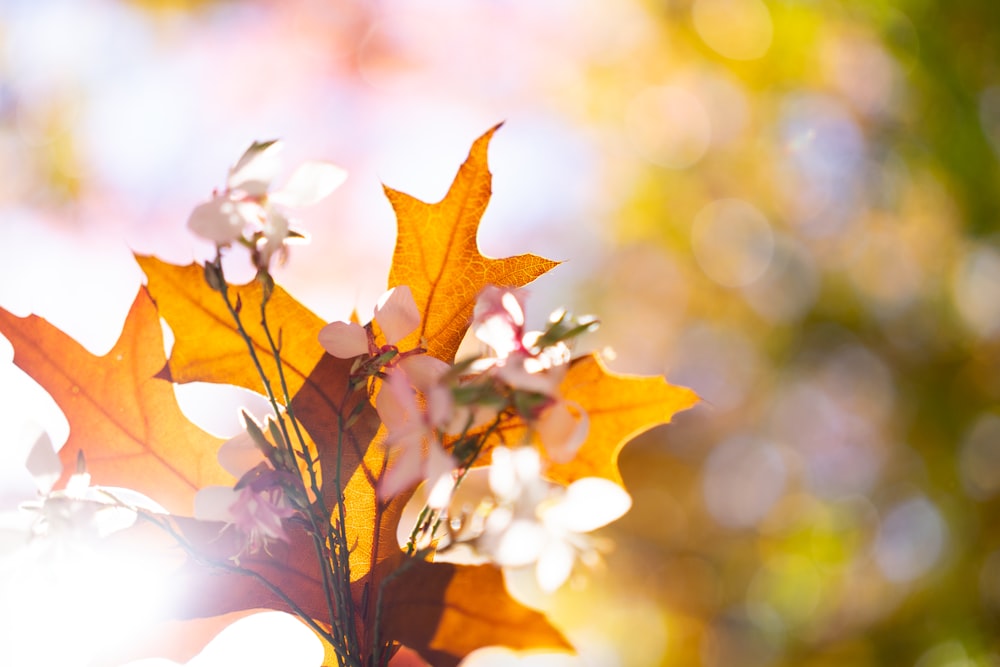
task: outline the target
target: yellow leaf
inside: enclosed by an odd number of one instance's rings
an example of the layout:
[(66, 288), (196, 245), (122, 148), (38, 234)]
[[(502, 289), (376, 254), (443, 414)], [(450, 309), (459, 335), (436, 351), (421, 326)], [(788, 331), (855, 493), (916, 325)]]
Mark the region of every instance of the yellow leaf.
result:
[(594, 354), (577, 360), (570, 366), (560, 388), (563, 397), (578, 404), (590, 417), (588, 436), (572, 461), (550, 467), (547, 474), (556, 481), (568, 484), (583, 477), (596, 476), (606, 478), (622, 485), (622, 480), (617, 462), (620, 451), (631, 439), (656, 426), (668, 423), (677, 412), (690, 408), (700, 399), (691, 389), (670, 384), (662, 377), (633, 376), (614, 373)]
[(499, 125), (477, 139), (444, 199), (432, 205), (387, 187), (385, 191), (398, 217), (398, 236), (389, 277), (389, 287), (409, 285), (423, 319), (419, 330), (401, 343), (401, 349), (413, 348), (423, 341), (430, 355), (451, 362), (468, 327), (477, 295), (486, 286), (521, 287), (554, 267), (559, 263), (529, 254), (499, 259), (487, 258), (480, 253), (477, 242), (478, 226), (490, 198), (492, 176), (487, 167), (487, 146)]

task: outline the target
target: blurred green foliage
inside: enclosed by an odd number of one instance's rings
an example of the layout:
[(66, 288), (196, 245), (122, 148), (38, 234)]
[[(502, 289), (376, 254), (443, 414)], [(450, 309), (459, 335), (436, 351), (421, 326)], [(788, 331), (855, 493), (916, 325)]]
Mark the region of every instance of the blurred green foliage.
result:
[[(602, 328), (593, 338), (617, 351), (616, 370), (659, 374), (698, 390), (705, 403), (625, 448), (620, 465), (635, 508), (607, 532), (618, 544), (594, 587), (562, 591), (549, 609), (585, 650), (607, 639), (621, 665), (735, 667), (986, 667), (1000, 664), (1000, 21), (1000, 3), (987, 0), (648, 0), (565, 3), (508, 2), (429, 5), (411, 2), (233, 2), (136, 0), (121, 5), (159, 17), (149, 36), (197, 97), (224, 91), (215, 122), (236, 124), (259, 108), (268, 123), (280, 117), (273, 100), (334, 90), (332, 98), (292, 100), (318, 116), (359, 153), (368, 154), (388, 117), (419, 126), (420, 95), (439, 104), (506, 110), (530, 103), (594, 145), (603, 185), (595, 212), (605, 246), (591, 258), (575, 308), (600, 313)], [(87, 106), (66, 96), (31, 97), (12, 49), (5, 55), (0, 102), (0, 160), (10, 176), (0, 185), (0, 206), (47, 205), (111, 193), (89, 161), (102, 150), (135, 158), (112, 142), (81, 145), (72, 134)], [(149, 110), (188, 119), (167, 104), (184, 97), (169, 89)], [(185, 145), (170, 174), (181, 181), (194, 163)], [(372, 258), (343, 259), (353, 275)], [(204, 29), (210, 46), (184, 41)], [(197, 116), (213, 118), (214, 108), (195, 106)], [(169, 65), (149, 76), (173, 80)], [(109, 76), (94, 65), (96, 88)]]

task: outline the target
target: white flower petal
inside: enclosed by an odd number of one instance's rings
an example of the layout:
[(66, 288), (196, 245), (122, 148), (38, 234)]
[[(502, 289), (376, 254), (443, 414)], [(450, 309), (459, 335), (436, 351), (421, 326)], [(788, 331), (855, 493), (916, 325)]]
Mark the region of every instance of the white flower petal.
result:
[(49, 493), (62, 474), (62, 464), (47, 433), (42, 432), (32, 447), (26, 461), (26, 467), (34, 479), (39, 490), (44, 494)]
[(238, 479), (265, 460), (264, 456), (248, 433), (244, 431), (222, 444), (218, 452), (218, 461), (225, 470)]
[(367, 332), (364, 327), (356, 323), (337, 321), (324, 326), (320, 331), (318, 336), (321, 346), (332, 356), (343, 359), (349, 359), (369, 352)]
[(233, 516), (230, 509), (238, 499), (240, 494), (231, 487), (217, 486), (209, 486), (197, 491), (194, 501), (194, 517), (200, 520), (232, 522)]
[(280, 244), (289, 234), (291, 224), (288, 218), (279, 210), (269, 205), (266, 210), (266, 216), (264, 220), (262, 231), (268, 242), (272, 244)]
[(246, 205), (240, 206), (223, 196), (218, 196), (207, 202), (196, 207), (192, 212), (188, 220), (188, 228), (194, 233), (219, 245), (229, 244), (237, 240), (241, 237), (245, 227), (254, 221), (254, 212), (260, 208), (255, 205)]
[(499, 446), (492, 451), (492, 458), (489, 470), (489, 484), (492, 491), (500, 500), (515, 499), (519, 488), (512, 450)]
[(501, 300), (502, 306), (510, 316), (512, 322), (518, 327), (523, 326), (525, 322), (525, 318), (522, 305), (516, 293), (508, 291), (503, 293)]
[(385, 336), (388, 344), (396, 344), (417, 328), (420, 324), (421, 317), (409, 287), (404, 285), (389, 290), (381, 297), (375, 310), (375, 319)]
[(289, 206), (310, 206), (325, 198), (344, 182), (347, 176), (346, 170), (327, 162), (317, 162), (311, 161), (304, 163), (295, 170), (286, 185), (279, 191), (272, 193), (269, 198), (271, 202)]
[(532, 447), (521, 447), (512, 451), (513, 462), (517, 477), (520, 482), (525, 485), (533, 484), (540, 479), (541, 473), (541, 460), (537, 450)]
[(279, 155), (283, 148), (282, 141), (269, 141), (267, 142), (256, 142), (249, 147), (234, 166), (230, 169), (227, 185), (230, 189), (242, 191), (251, 196), (258, 196), (265, 195), (280, 167)]
[(507, 567), (515, 567), (524, 565), (537, 561), (542, 553), (548, 538), (543, 526), (533, 521), (515, 519), (506, 529), (500, 539), (493, 554), (494, 561), (499, 565)]
[(137, 513), (131, 509), (125, 507), (114, 505), (102, 505), (95, 512), (92, 519), (93, 525), (99, 536), (105, 537), (121, 530), (127, 529), (133, 525), (137, 519)]
[(430, 442), (426, 464), (425, 476), (429, 489), (427, 505), (434, 509), (443, 509), (448, 506), (455, 487), (453, 472), (456, 466), (456, 462), (452, 456), (446, 453), (438, 443)]
[[(573, 459), (577, 451), (586, 438), (589, 425), (587, 413), (574, 404), (561, 400), (555, 402), (545, 410), (535, 424), (535, 428), (549, 458), (556, 463), (566, 463)], [(577, 408), (576, 412), (570, 408)]]
[(536, 567), (536, 576), (539, 585), (544, 592), (551, 593), (562, 585), (571, 573), (575, 558), (575, 553), (573, 549), (568, 543), (552, 539), (543, 549), (538, 559)]
[(589, 532), (616, 520), (627, 512), (631, 505), (631, 498), (627, 492), (614, 482), (603, 478), (591, 477), (575, 481), (567, 488), (563, 497), (546, 508), (543, 515), (544, 523), (553, 529), (577, 533)]

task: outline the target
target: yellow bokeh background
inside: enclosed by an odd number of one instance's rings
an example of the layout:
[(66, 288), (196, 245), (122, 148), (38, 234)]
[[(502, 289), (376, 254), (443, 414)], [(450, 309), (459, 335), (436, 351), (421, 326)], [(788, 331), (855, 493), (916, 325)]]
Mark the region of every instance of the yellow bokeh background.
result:
[[(282, 137), (290, 160), (325, 158), (348, 168), (350, 179), (332, 198), (300, 215), (312, 243), (296, 247), (276, 279), (327, 320), (368, 311), (385, 286), (395, 227), (381, 183), (433, 202), (441, 197), (474, 138), (505, 119), (490, 149), (495, 191), (479, 237), (483, 252), (493, 256), (531, 252), (567, 262), (533, 286), (529, 316), (537, 323), (558, 306), (600, 315), (602, 326), (584, 345), (608, 350), (617, 371), (659, 375), (700, 392), (704, 404), (626, 447), (620, 465), (635, 507), (601, 535), (616, 544), (598, 571), (583, 571), (553, 599), (538, 601), (579, 648), (580, 657), (520, 657), (524, 665), (808, 667), (985, 667), (1000, 662), (1000, 161), (1000, 3), (909, 0), (469, 0), (245, 0), (8, 0), (0, 7), (0, 305), (18, 314), (39, 313), (98, 353), (110, 349), (141, 279), (132, 251), (183, 263), (211, 255), (184, 227), (190, 209), (223, 183), (225, 170), (251, 141)], [(0, 416), (8, 426), (0, 457), (0, 502), (6, 511), (34, 492), (22, 469), (24, 423), (40, 422), (59, 443), (67, 431), (56, 410), (11, 363), (10, 346), (0, 338)], [(217, 431), (239, 428), (232, 406), (220, 404)], [(469, 664), (514, 664), (511, 653), (485, 652)]]

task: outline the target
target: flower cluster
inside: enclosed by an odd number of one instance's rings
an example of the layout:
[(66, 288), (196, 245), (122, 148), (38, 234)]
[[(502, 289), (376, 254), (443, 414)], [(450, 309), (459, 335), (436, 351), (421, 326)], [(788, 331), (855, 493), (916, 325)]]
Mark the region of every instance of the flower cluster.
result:
[[(408, 286), (390, 289), (379, 301), (370, 325), (335, 321), (320, 331), (320, 342), (332, 356), (355, 359), (356, 373), (381, 380), (374, 404), (386, 429), (385, 443), (395, 463), (381, 480), (379, 492), (386, 499), (424, 483), (427, 509), (408, 539), (410, 549), (444, 548), (438, 528), (451, 531), (446, 543), (472, 547), (476, 557), (508, 568), (537, 563), (539, 585), (548, 592), (564, 583), (578, 554), (591, 561), (594, 545), (582, 535), (621, 516), (631, 506), (628, 494), (610, 480), (584, 478), (565, 488), (544, 479), (539, 444), (548, 462), (563, 463), (571, 460), (587, 435), (588, 417), (581, 407), (561, 396), (559, 387), (571, 358), (571, 339), (597, 326), (593, 317), (574, 318), (563, 310), (551, 316), (546, 331), (525, 330), (524, 291), (491, 286), (482, 291), (474, 309), (471, 331), (487, 348), (485, 355), (450, 365), (425, 354), (422, 348), (400, 351), (396, 345), (420, 326), (420, 314)], [(460, 483), (491, 445), (490, 490), (470, 508), (467, 502), (452, 509), (452, 496)], [(513, 450), (494, 444), (493, 434), (499, 426), (515, 422), (524, 425), (523, 446)], [(454, 519), (462, 530), (450, 530)], [(381, 330), (382, 345), (373, 332)], [(602, 511), (592, 512), (595, 502)]]
[(273, 256), (284, 257), (287, 242), (304, 238), (303, 233), (292, 228), (292, 224), (284, 208), (310, 206), (325, 198), (345, 180), (346, 172), (337, 166), (324, 162), (307, 162), (300, 166), (290, 177), (284, 188), (272, 191), (272, 183), (281, 166), (278, 156), (283, 146), (279, 140), (253, 143), (230, 170), (223, 190), (214, 192), (211, 200), (195, 208), (187, 222), (191, 231), (222, 248), (238, 242), (251, 248), (254, 266), (260, 271), (267, 271)]
[[(398, 345), (420, 327), (421, 315), (409, 286), (399, 285), (380, 297), (370, 323), (335, 321), (318, 331), (319, 344), (333, 357), (353, 360), (352, 376), (371, 393), (385, 433), (383, 444), (390, 460), (376, 490), (383, 501), (414, 490), (420, 482), (426, 485), (426, 511), (409, 536), (410, 553), (444, 541), (473, 547), (479, 556), (510, 568), (537, 561), (541, 586), (548, 591), (565, 581), (576, 555), (594, 551), (579, 534), (609, 522), (628, 509), (628, 495), (611, 481), (579, 480), (566, 489), (542, 478), (543, 462), (564, 463), (572, 460), (588, 432), (588, 416), (581, 406), (563, 397), (559, 389), (570, 361), (572, 340), (598, 325), (593, 317), (574, 318), (563, 310), (553, 314), (544, 330), (527, 330), (523, 290), (488, 285), (479, 295), (472, 315), (471, 332), (484, 346), (483, 355), (451, 364), (431, 356), (420, 346), (401, 350)], [(297, 170), (283, 190), (271, 191), (279, 142), (254, 143), (230, 170), (225, 189), (193, 211), (189, 228), (223, 248), (237, 242), (249, 248), (254, 266), (266, 277), (271, 257), (299, 233), (293, 232), (281, 206), (314, 203), (343, 181), (343, 173), (327, 163), (308, 163)], [(220, 464), (238, 480), (235, 486), (203, 488), (196, 500), (196, 517), (224, 522), (244, 537), (240, 554), (257, 552), (275, 541), (289, 541), (283, 524), (308, 503), (295, 458), (275, 420), (269, 420), (270, 442), (259, 425), (244, 413), (245, 432), (224, 444), (219, 453)], [(469, 508), (451, 508), (455, 488), (489, 453), (491, 492), (473, 510), (481, 529), (443, 537), (454, 519), (468, 527)], [(601, 487), (600, 501), (610, 512), (581, 516), (580, 487)], [(520, 442), (509, 443), (497, 433), (517, 424)]]
[[(281, 522), (297, 514), (291, 499), (304, 497), (301, 478), (290, 470), (291, 459), (282, 455), (282, 449), (271, 444), (253, 418), (244, 412), (243, 419), (246, 431), (224, 443), (217, 456), (223, 468), (238, 480), (234, 487), (212, 486), (201, 489), (195, 499), (195, 516), (203, 520), (221, 521), (233, 526), (245, 539), (243, 548), (234, 558), (245, 552), (253, 553), (262, 549), (266, 550), (269, 543), (278, 540), (289, 541)], [(268, 429), (279, 443), (284, 441), (273, 420), (268, 419)]]
[[(63, 465), (46, 438), (39, 441), (27, 462), (40, 490), (30, 529), (32, 538), (68, 535), (90, 539), (121, 528), (107, 521), (140, 519), (167, 534), (188, 556), (181, 576), (224, 591), (207, 613), (269, 606), (295, 612), (332, 650), (340, 667), (385, 666), (403, 643), (437, 659), (436, 630), (406, 616), (430, 575), (437, 598), (426, 602), (452, 615), (483, 603), (476, 596), (497, 597), (508, 613), (522, 619), (529, 612), (497, 588), (506, 570), (531, 570), (541, 591), (552, 592), (568, 581), (577, 562), (594, 565), (605, 544), (591, 533), (626, 513), (632, 500), (609, 471), (621, 439), (646, 423), (613, 424), (604, 390), (628, 386), (632, 402), (666, 387), (611, 376), (595, 356), (574, 357), (577, 338), (597, 327), (597, 320), (558, 310), (537, 330), (528, 327), (523, 285), (556, 263), (529, 255), (493, 261), (479, 255), (469, 229), (429, 229), (400, 217), (400, 240), (390, 289), (379, 299), (369, 322), (319, 320), (273, 283), (272, 260), (285, 258), (287, 244), (301, 238), (285, 208), (319, 202), (344, 180), (344, 171), (328, 163), (310, 162), (295, 170), (283, 188), (274, 188), (280, 142), (253, 143), (229, 170), (224, 188), (192, 211), (187, 226), (214, 245), (215, 255), (198, 272), (140, 257), (150, 279), (130, 314), (128, 346), (93, 363), (101, 371), (140, 347), (155, 370), (146, 369), (138, 407), (98, 409), (79, 413), (70, 421), (105, 427), (106, 414), (128, 415), (110, 431), (122, 431), (126, 447), (97, 445), (96, 466), (119, 460), (138, 443), (159, 474), (184, 490), (164, 503), (193, 502), (194, 517), (172, 515), (121, 490), (91, 487), (82, 459), (65, 489), (54, 490)], [(243, 411), (241, 433), (223, 443), (187, 422), (162, 380), (180, 378), (234, 383), (261, 391), (270, 406), (265, 417)], [(248, 252), (257, 283), (233, 286), (226, 279), (222, 254)], [(444, 258), (404, 251), (422, 234), (438, 235)], [(537, 614), (530, 632), (551, 646), (566, 647), (567, 642)], [(158, 295), (159, 283), (182, 284), (186, 300), (179, 312)], [(502, 638), (482, 628), (478, 639), (448, 647), (450, 657)], [(172, 353), (164, 359), (159, 314), (175, 333)], [(480, 261), (494, 269), (472, 279), (453, 268)], [(484, 166), (487, 136), (474, 147), (469, 159)], [(135, 435), (152, 424), (166, 425), (167, 437)], [(438, 563), (450, 560), (492, 565), (470, 568)], [(472, 596), (462, 604), (450, 604), (452, 594)], [(473, 355), (454, 360), (461, 350), (478, 347)], [(164, 488), (143, 479), (143, 492)], [(206, 613), (199, 600), (190, 615)], [(483, 169), (460, 170), (459, 179)], [(427, 296), (432, 279), (437, 296)]]

